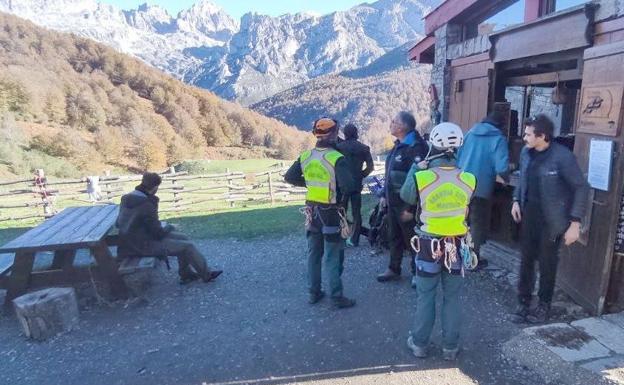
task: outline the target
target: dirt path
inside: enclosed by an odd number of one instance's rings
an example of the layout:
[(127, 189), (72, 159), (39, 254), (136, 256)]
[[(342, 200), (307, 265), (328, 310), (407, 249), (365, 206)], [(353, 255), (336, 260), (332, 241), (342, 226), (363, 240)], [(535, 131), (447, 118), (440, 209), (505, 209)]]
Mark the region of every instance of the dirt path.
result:
[(506, 320), (505, 314), (513, 302), (513, 293), (484, 273), (472, 273), (466, 279), (464, 298), (463, 350), (457, 363), (447, 363), (441, 359), (439, 346), (440, 334), (436, 324), (432, 356), (421, 361), (411, 356), (404, 342), (415, 311), (415, 291), (410, 288), (408, 279), (388, 284), (377, 283), (373, 277), (385, 267), (386, 257), (372, 257), (368, 246), (348, 250), (344, 280), (346, 294), (357, 299), (358, 305), (353, 309), (334, 311), (327, 299), (315, 306), (308, 305), (305, 287), (305, 240), (300, 234), (280, 239), (248, 241), (208, 240), (199, 243), (209, 257), (209, 263), (226, 271), (215, 283), (178, 286), (174, 272), (157, 272), (142, 299), (126, 303), (116, 303), (113, 307), (95, 306), (82, 310), (80, 329), (43, 343), (28, 343), (20, 334), (15, 317), (0, 317), (0, 384), (200, 384), (204, 383), (257, 384), (313, 383), (318, 384), (524, 384), (542, 383), (534, 374), (506, 361), (501, 354), (501, 345), (518, 332), (517, 327)]

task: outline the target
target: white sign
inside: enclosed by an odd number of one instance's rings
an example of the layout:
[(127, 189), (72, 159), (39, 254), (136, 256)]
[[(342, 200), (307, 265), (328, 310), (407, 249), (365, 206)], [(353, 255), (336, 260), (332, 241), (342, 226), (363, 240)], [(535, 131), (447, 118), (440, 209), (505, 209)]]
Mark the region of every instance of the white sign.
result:
[(605, 140), (592, 139), (590, 145), (588, 179), (589, 184), (593, 188), (605, 191), (609, 190), (610, 177), (612, 165), (613, 141)]

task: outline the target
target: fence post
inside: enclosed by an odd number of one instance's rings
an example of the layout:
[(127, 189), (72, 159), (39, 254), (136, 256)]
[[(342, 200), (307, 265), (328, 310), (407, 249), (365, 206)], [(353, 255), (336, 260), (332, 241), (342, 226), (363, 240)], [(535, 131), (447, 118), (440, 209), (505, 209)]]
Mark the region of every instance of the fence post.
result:
[[(226, 180), (228, 188), (228, 198), (231, 198), (232, 192), (233, 191), (232, 186), (232, 179), (228, 178), (232, 175), (230, 175), (231, 172), (229, 168), (226, 168)], [(232, 199), (230, 202), (230, 208), (233, 208), (234, 206), (234, 202)]]
[[(106, 197), (107, 202), (108, 200), (109, 202), (111, 198), (110, 195), (110, 187), (108, 178), (104, 181), (104, 185)], [(105, 173), (105, 177), (109, 177), (111, 176), (110, 170), (106, 170)]]
[(174, 166), (170, 166), (169, 171), (169, 173), (173, 175), (172, 179), (171, 180), (172, 184), (173, 200), (173, 208), (176, 213), (179, 209), (178, 200), (178, 193), (176, 188), (177, 186), (177, 181), (175, 178), (175, 168)]
[(274, 204), (274, 194), (272, 180), (272, 173), (270, 170), (268, 173), (268, 181), (270, 200), (271, 206), (275, 205)]

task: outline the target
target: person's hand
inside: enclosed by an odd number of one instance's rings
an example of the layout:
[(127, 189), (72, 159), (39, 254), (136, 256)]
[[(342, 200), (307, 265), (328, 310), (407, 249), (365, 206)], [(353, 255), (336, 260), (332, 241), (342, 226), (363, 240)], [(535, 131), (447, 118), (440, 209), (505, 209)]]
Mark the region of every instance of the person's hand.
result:
[(566, 246), (568, 246), (574, 243), (579, 239), (580, 235), (580, 222), (575, 221), (570, 223), (570, 225), (564, 235), (564, 241)]
[(380, 202), (380, 207), (386, 207), (386, 199), (382, 197), (381, 199), (380, 197), (379, 204)]
[(429, 161), (425, 160), (423, 160), (418, 163), (417, 162), (417, 167), (422, 170), (428, 169), (429, 165)]
[(399, 216), (400, 221), (403, 222), (408, 222), (414, 219), (414, 214), (408, 210), (402, 210)]
[(513, 219), (516, 223), (520, 223), (522, 218), (521, 217), (521, 211), (519, 203), (520, 202), (514, 201), (512, 206), (511, 213)]
[(496, 175), (496, 182), (497, 182), (503, 185), (504, 186), (508, 185), (507, 184), (507, 183), (504, 178), (503, 179), (500, 175)]

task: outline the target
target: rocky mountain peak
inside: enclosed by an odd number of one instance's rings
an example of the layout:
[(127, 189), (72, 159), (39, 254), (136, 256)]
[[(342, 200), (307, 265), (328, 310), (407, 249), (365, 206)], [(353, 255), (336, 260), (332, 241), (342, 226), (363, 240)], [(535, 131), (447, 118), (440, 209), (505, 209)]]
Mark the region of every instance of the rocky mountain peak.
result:
[(207, 0), (200, 0), (187, 10), (182, 11), (178, 14), (177, 21), (178, 28), (184, 32), (198, 32), (217, 40), (228, 40), (238, 29), (238, 23), (220, 7)]

